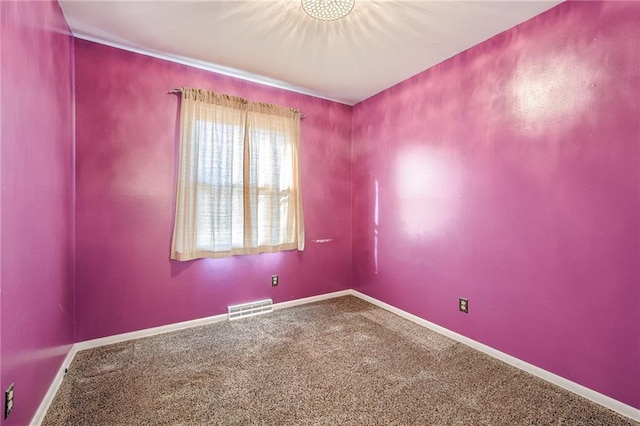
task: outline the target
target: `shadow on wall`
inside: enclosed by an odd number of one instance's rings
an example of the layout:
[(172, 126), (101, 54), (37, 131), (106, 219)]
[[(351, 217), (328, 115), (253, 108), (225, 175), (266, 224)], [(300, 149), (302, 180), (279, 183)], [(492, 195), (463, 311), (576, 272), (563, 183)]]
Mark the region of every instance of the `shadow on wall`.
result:
[(237, 269), (244, 270), (271, 268), (276, 268), (288, 256), (295, 256), (300, 264), (303, 262), (304, 252), (292, 250), (274, 253), (262, 253), (255, 255), (232, 256), (227, 258), (212, 259), (208, 258), (198, 259), (187, 261), (178, 261), (169, 259), (169, 251), (167, 251), (167, 258), (170, 264), (172, 278), (180, 275), (188, 269), (193, 269), (193, 272), (202, 271), (209, 277), (216, 276), (232, 276)]

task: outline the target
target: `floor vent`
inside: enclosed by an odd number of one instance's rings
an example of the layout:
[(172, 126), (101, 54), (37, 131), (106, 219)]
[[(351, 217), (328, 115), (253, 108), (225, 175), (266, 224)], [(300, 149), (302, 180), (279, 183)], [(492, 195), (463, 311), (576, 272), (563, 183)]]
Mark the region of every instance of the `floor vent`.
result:
[(229, 320), (233, 320), (262, 314), (268, 313), (273, 311), (273, 303), (271, 299), (267, 299), (265, 300), (259, 301), (237, 305), (229, 306), (228, 309)]

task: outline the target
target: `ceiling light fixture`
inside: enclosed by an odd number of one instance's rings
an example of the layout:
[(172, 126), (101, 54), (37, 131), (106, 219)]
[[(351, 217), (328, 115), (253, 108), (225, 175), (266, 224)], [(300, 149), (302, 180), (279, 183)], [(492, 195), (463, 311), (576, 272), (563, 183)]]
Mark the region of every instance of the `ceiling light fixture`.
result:
[(304, 10), (308, 15), (316, 19), (324, 21), (331, 21), (341, 19), (350, 13), (354, 7), (355, 3), (355, 0), (301, 0), (301, 3)]

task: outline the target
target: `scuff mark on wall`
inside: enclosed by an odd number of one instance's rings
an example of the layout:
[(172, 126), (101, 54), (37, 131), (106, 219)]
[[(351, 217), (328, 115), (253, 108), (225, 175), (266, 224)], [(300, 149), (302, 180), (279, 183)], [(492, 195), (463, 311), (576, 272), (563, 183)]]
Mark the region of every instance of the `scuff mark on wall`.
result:
[(331, 238), (327, 239), (320, 239), (312, 240), (312, 242), (319, 243), (327, 243), (333, 241), (333, 239), (329, 239)]

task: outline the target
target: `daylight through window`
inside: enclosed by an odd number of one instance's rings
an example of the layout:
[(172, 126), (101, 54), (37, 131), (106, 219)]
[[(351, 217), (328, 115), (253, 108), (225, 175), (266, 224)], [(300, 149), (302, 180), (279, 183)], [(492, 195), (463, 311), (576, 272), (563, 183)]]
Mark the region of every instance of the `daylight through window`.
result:
[(180, 158), (175, 221), (171, 257), (178, 260), (271, 252), (304, 248), (304, 234), (299, 184), (298, 158), (300, 115), (297, 110), (259, 103), (251, 103), (242, 99), (195, 89), (182, 89)]

